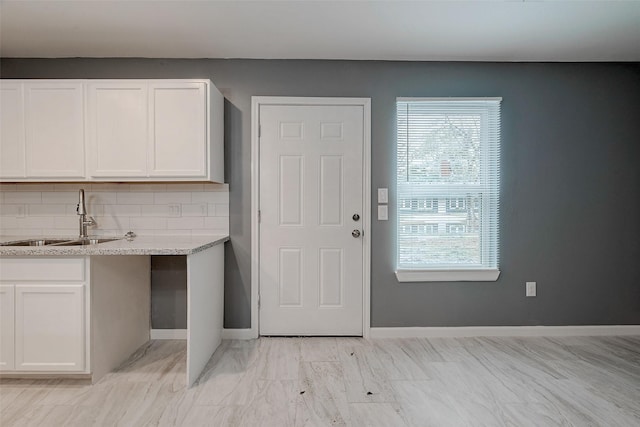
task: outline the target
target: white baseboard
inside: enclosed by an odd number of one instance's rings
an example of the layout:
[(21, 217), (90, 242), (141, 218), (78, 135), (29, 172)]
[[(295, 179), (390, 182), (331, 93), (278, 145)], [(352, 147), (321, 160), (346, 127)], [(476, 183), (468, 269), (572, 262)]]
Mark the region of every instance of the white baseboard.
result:
[(150, 334), (150, 339), (155, 340), (169, 340), (180, 339), (187, 340), (187, 329), (151, 329)]
[(506, 326), (484, 327), (400, 327), (394, 328), (372, 327), (370, 331), (370, 338), (397, 338), (432, 337), (470, 337), (493, 336), (589, 336), (640, 335), (640, 325), (589, 325), (587, 326)]
[[(154, 340), (164, 340), (183, 339), (187, 339), (187, 329), (151, 329), (150, 338)], [(223, 329), (222, 334), (222, 339), (248, 340), (257, 338), (255, 332), (250, 328), (248, 329)]]
[(223, 329), (222, 335), (222, 339), (226, 339), (227, 340), (231, 339), (240, 340), (248, 340), (257, 338), (257, 334), (251, 327), (246, 329)]

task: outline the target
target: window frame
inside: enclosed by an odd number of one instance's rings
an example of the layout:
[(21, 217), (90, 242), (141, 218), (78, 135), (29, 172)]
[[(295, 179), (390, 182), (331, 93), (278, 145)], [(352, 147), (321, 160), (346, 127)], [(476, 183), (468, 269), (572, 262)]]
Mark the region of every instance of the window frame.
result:
[[(486, 235), (481, 237), (481, 265), (471, 264), (464, 266), (448, 266), (433, 268), (399, 268), (400, 234), (399, 216), (395, 227), (396, 237), (396, 277), (399, 282), (464, 281), (496, 281), (500, 275), (499, 264), (499, 239), (498, 230), (496, 230), (495, 242), (490, 242)], [(443, 199), (445, 209), (449, 211), (450, 201), (465, 197), (463, 192), (472, 190), (473, 184), (461, 184), (457, 190), (455, 184), (426, 184), (412, 183), (411, 188), (412, 195), (421, 194), (421, 186), (424, 193), (428, 192), (433, 195), (433, 189), (438, 187), (447, 188)], [(397, 97), (396, 102), (396, 111), (400, 102), (433, 101), (437, 102), (450, 101), (489, 101), (498, 103), (498, 117), (499, 119), (502, 97), (489, 97), (467, 98), (457, 97), (443, 98)], [(484, 141), (489, 141), (488, 126), (484, 125), (481, 128), (482, 141), (480, 149), (483, 156), (487, 156), (490, 146)], [(488, 177), (491, 171), (484, 167), (480, 172), (483, 176), (481, 183), (475, 185), (478, 189), (478, 194), (484, 194), (484, 189), (488, 184)], [(488, 264), (485, 259), (493, 243), (496, 252), (492, 255), (495, 259), (495, 267), (484, 267)], [(399, 211), (400, 201), (406, 193), (402, 189), (402, 183), (396, 182), (398, 205), (395, 210)], [(490, 211), (489, 201), (487, 197), (482, 197), (481, 208), (485, 213)], [(484, 230), (488, 230), (491, 213), (480, 218)], [(482, 123), (488, 123), (489, 114), (488, 107), (486, 110), (478, 109), (482, 117)], [(500, 140), (499, 135), (500, 122), (498, 122), (498, 135), (497, 140), (498, 148), (497, 171), (498, 177), (500, 168), (499, 149)], [(499, 212), (499, 199), (495, 214), (496, 220)], [(470, 205), (475, 203), (465, 199), (464, 203)], [(400, 166), (396, 162), (396, 178)], [(398, 139), (396, 139), (396, 154), (398, 151)], [(499, 182), (496, 194), (499, 198)], [(446, 225), (444, 229), (448, 230), (450, 226)], [(396, 115), (396, 125), (398, 125), (398, 119)], [(469, 230), (465, 226), (465, 232)]]

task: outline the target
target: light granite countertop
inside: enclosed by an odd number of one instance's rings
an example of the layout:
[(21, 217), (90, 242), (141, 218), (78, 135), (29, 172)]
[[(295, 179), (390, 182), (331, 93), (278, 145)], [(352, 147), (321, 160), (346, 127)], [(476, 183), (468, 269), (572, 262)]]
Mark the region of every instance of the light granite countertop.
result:
[[(106, 255), (188, 255), (196, 253), (230, 240), (228, 235), (213, 235), (211, 236), (138, 236), (130, 242), (123, 238), (109, 242), (94, 245), (74, 246), (0, 246), (0, 256), (83, 256)], [(36, 237), (6, 236), (0, 236), (0, 242), (9, 242), (27, 239), (32, 239)], [(74, 240), (78, 237), (60, 236), (42, 236), (48, 239), (63, 239)], [(114, 237), (116, 236), (99, 236), (101, 238)]]

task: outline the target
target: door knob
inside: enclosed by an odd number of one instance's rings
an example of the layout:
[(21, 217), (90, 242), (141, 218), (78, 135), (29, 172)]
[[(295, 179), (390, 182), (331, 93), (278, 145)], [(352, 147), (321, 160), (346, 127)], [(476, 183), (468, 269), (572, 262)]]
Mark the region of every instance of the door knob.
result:
[(358, 215), (357, 213), (352, 216), (353, 221), (359, 221), (360, 218), (359, 213)]
[(360, 237), (361, 233), (359, 229), (358, 231), (357, 229), (352, 231), (352, 235), (355, 239), (356, 238)]

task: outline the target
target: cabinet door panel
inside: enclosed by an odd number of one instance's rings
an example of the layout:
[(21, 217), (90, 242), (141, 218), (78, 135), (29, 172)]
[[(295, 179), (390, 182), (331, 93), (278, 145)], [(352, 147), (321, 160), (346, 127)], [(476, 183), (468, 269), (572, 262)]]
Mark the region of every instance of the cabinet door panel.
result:
[(15, 285), (15, 331), (16, 352), (15, 369), (19, 371), (83, 371), (85, 363), (85, 338), (84, 285)]
[(84, 178), (84, 104), (83, 87), (81, 83), (41, 82), (43, 83), (24, 83), (25, 99), (26, 161), (27, 175), (31, 178)]
[(90, 176), (95, 177), (138, 177), (147, 175), (148, 117), (147, 85), (140, 83), (103, 83), (88, 85), (88, 127), (90, 150)]
[(206, 122), (206, 92), (204, 83), (177, 83), (173, 84), (150, 84), (151, 97), (150, 101), (151, 119), (150, 175), (154, 176), (197, 177), (205, 177), (207, 153), (206, 140), (207, 135)]
[(4, 81), (0, 83), (0, 177), (5, 178), (19, 178), (24, 177), (26, 172), (25, 165), (25, 144), (24, 111), (23, 84), (19, 83), (14, 83)]
[(14, 370), (14, 285), (0, 285), (0, 371), (9, 370)]

